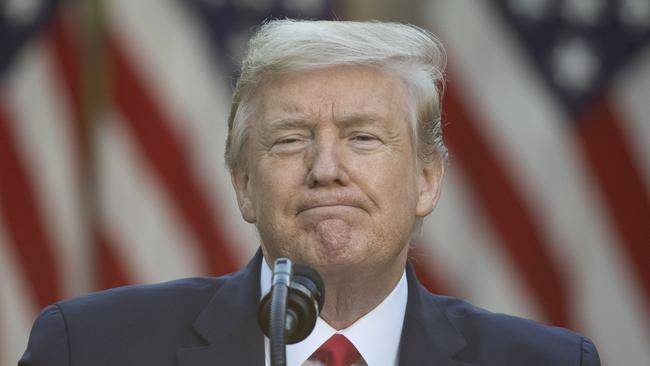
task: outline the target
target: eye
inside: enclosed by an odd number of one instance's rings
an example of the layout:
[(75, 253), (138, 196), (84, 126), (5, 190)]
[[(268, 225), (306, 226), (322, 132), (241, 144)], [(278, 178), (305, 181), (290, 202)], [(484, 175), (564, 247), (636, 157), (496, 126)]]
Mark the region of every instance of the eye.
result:
[(273, 152), (280, 153), (291, 153), (299, 151), (307, 144), (308, 140), (307, 136), (295, 135), (290, 135), (277, 138), (273, 143), (271, 148)]
[(363, 133), (359, 133), (351, 136), (350, 138), (353, 142), (365, 144), (380, 143), (381, 143), (381, 140), (376, 136), (371, 134)]
[(286, 137), (288, 138), (283, 138), (275, 142), (276, 145), (290, 144), (299, 142), (302, 140), (296, 137)]
[(289, 134), (282, 136), (278, 136), (273, 143), (273, 145), (289, 145), (301, 143), (307, 140), (307, 136), (300, 134)]
[(349, 145), (361, 151), (373, 151), (378, 148), (383, 144), (382, 140), (377, 136), (373, 134), (367, 133), (355, 133), (350, 135), (349, 140)]
[(377, 140), (377, 138), (373, 136), (369, 135), (355, 135), (357, 136), (353, 136), (352, 139), (358, 141), (370, 141)]

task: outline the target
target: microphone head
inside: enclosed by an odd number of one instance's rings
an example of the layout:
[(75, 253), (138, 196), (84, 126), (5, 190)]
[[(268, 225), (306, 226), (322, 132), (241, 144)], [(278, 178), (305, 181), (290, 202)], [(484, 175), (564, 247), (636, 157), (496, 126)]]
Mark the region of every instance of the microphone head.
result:
[[(286, 307), (285, 338), (287, 344), (293, 344), (301, 341), (307, 337), (312, 331), (324, 303), (324, 283), (320, 275), (313, 269), (307, 266), (293, 263), (291, 280), (287, 297)], [(258, 322), (262, 331), (265, 335), (269, 336), (270, 332), (270, 316), (271, 302), (273, 289), (274, 288), (262, 298), (258, 307)]]
[(308, 266), (300, 264), (293, 264), (293, 274), (292, 281), (299, 283), (308, 288), (313, 295), (317, 302), (319, 314), (322, 309), (324, 303), (325, 293), (325, 287), (322, 278), (317, 271)]

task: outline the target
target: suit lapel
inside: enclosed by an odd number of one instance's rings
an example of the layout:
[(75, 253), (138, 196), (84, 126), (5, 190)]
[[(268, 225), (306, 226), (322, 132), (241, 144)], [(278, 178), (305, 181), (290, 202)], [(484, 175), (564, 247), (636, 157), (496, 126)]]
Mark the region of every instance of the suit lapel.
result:
[(262, 257), (261, 250), (256, 255), (243, 270), (228, 276), (205, 308), (195, 321), (193, 325), (195, 329), (203, 338), (207, 342), (207, 346), (177, 349), (178, 366), (250, 365), (264, 365), (264, 348), (263, 335), (257, 324), (257, 305), (260, 299), (259, 276)]
[(451, 323), (441, 308), (435, 296), (430, 294), (418, 281), (410, 263), (406, 267), (408, 283), (408, 297), (407, 306), (400, 345), (400, 365), (416, 366), (420, 365), (455, 366), (479, 366), (472, 364), (466, 363), (453, 359), (455, 355), (466, 346), (465, 339)]

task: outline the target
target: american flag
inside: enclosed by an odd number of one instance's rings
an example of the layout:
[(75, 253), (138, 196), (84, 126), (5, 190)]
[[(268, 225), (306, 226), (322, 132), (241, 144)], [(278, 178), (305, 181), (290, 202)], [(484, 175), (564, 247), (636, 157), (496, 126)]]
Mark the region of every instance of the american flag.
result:
[[(137, 0), (85, 1), (5, 0), (0, 7), (0, 365), (14, 365), (25, 347), (32, 321), (40, 308), (62, 298), (129, 283), (149, 283), (187, 276), (224, 274), (244, 265), (260, 244), (254, 229), (241, 219), (223, 160), (229, 99), (236, 69), (251, 30), (264, 19), (276, 17), (347, 18), (334, 3), (322, 0)], [(575, 329), (591, 337), (599, 347), (604, 365), (643, 365), (650, 359), (650, 121), (650, 4), (648, 0), (502, 0), (498, 1), (442, 0), (421, 3), (416, 22), (439, 35), (449, 52), (448, 87), (445, 92), (445, 135), (452, 154), (439, 206), (426, 222), (412, 256), (422, 281), (436, 292), (460, 296), (493, 311), (511, 313)]]

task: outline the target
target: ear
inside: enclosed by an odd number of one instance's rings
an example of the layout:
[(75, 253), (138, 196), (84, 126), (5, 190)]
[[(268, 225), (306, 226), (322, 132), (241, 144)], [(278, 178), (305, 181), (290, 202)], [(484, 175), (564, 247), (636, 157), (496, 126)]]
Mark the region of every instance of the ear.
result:
[(418, 184), (419, 188), (419, 194), (416, 209), (416, 217), (423, 217), (431, 213), (436, 206), (441, 190), (442, 180), (444, 173), (444, 165), (442, 161), (437, 160), (430, 163), (423, 163), (419, 164), (419, 180)]
[(256, 216), (253, 202), (253, 198), (249, 189), (249, 184), (250, 182), (248, 173), (240, 168), (233, 168), (230, 173), (233, 186), (235, 190), (240, 211), (244, 220), (250, 223), (256, 223)]

